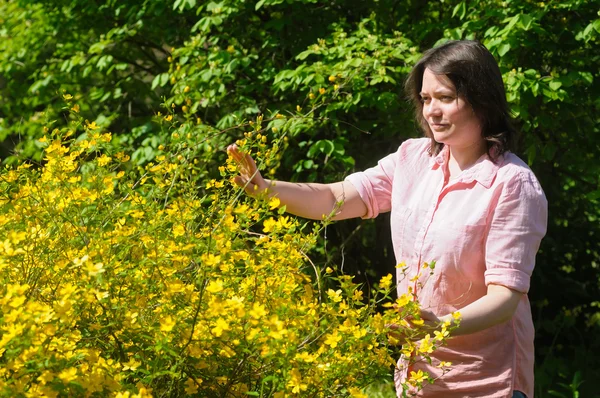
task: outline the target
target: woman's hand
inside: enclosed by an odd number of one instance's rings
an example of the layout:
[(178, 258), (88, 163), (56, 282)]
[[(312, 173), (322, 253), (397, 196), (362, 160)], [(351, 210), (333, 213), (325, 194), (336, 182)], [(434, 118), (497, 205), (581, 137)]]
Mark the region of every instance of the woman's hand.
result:
[(390, 331), (388, 334), (389, 341), (393, 344), (403, 344), (406, 340), (417, 341), (423, 339), (428, 334), (433, 335), (435, 331), (441, 330), (442, 320), (429, 310), (420, 310), (420, 320), (413, 318), (407, 318), (406, 323), (404, 328), (397, 324), (390, 324), (386, 325)]
[(227, 152), (236, 162), (238, 166), (239, 175), (234, 178), (234, 182), (245, 190), (248, 195), (255, 195), (263, 191), (269, 187), (268, 181), (264, 179), (259, 171), (253, 158), (248, 154), (241, 152), (237, 145), (233, 144), (227, 147)]

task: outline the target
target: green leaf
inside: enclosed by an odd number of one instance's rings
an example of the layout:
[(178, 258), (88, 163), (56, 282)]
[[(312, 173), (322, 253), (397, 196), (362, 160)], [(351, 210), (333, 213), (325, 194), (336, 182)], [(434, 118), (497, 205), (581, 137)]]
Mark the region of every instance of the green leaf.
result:
[(592, 84), (593, 80), (593, 76), (592, 73), (588, 72), (579, 72), (579, 76), (585, 81), (589, 84)]
[(527, 14), (521, 14), (519, 20), (519, 25), (525, 30), (529, 30), (531, 27), (534, 20), (534, 18)]
[(168, 81), (169, 77), (169, 73), (161, 73), (154, 78), (152, 82), (151, 89), (153, 90), (159, 85), (162, 87), (166, 85)]
[(502, 43), (498, 48), (498, 52), (499, 56), (503, 56), (510, 50), (511, 46), (509, 43)]
[(555, 80), (554, 80), (550, 82), (549, 85), (550, 88), (555, 91), (559, 89), (562, 85), (562, 82)]
[(465, 1), (463, 1), (456, 5), (453, 11), (452, 16), (453, 17), (458, 14), (460, 20), (464, 19), (464, 18), (466, 15), (467, 9)]
[(255, 7), (255, 11), (259, 10), (263, 5), (265, 2), (265, 0), (260, 0), (256, 3)]
[(531, 90), (533, 95), (536, 96), (538, 95), (540, 87), (539, 82), (536, 81), (533, 85), (532, 83)]
[(496, 26), (493, 26), (486, 30), (485, 34), (484, 32), (484, 37), (494, 37), (497, 33), (499, 30), (500, 29)]

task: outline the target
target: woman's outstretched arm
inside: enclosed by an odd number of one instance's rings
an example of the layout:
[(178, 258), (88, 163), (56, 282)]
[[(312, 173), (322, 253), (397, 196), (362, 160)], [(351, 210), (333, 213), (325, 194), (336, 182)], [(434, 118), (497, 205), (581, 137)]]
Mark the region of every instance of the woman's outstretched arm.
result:
[(251, 156), (240, 151), (236, 145), (230, 145), (227, 149), (228, 154), (238, 163), (239, 174), (234, 180), (237, 185), (244, 188), (249, 195), (253, 196), (266, 190), (269, 197), (277, 197), (289, 213), (306, 218), (319, 220), (335, 211), (333, 219), (338, 220), (364, 216), (367, 212), (367, 208), (354, 187), (350, 182), (345, 181), (329, 184), (307, 183), (296, 183), (264, 179), (258, 169), (255, 162)]

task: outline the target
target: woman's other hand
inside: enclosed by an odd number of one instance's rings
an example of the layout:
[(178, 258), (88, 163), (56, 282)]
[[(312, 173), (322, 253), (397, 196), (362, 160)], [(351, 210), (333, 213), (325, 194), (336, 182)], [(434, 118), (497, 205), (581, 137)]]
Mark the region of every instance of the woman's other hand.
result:
[(235, 184), (243, 188), (248, 195), (255, 195), (263, 191), (269, 187), (268, 181), (264, 179), (259, 171), (253, 158), (248, 154), (243, 153), (235, 143), (227, 147), (227, 154), (232, 157), (237, 164), (239, 173), (234, 179)]
[(434, 336), (435, 331), (441, 330), (442, 320), (432, 312), (427, 310), (420, 310), (420, 319), (412, 318), (412, 317), (405, 319), (404, 327), (397, 324), (389, 324), (385, 326), (390, 330), (388, 333), (388, 338), (391, 344), (403, 344), (406, 340), (417, 341), (422, 339), (428, 335)]

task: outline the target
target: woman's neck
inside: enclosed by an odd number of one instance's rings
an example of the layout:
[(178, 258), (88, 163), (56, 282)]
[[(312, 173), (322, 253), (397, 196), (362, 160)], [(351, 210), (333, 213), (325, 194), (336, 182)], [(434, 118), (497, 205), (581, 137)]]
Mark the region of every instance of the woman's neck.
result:
[(456, 177), (459, 173), (475, 164), (479, 158), (487, 152), (487, 146), (485, 140), (482, 140), (468, 146), (460, 148), (449, 146), (449, 152), (448, 170), (451, 178)]

